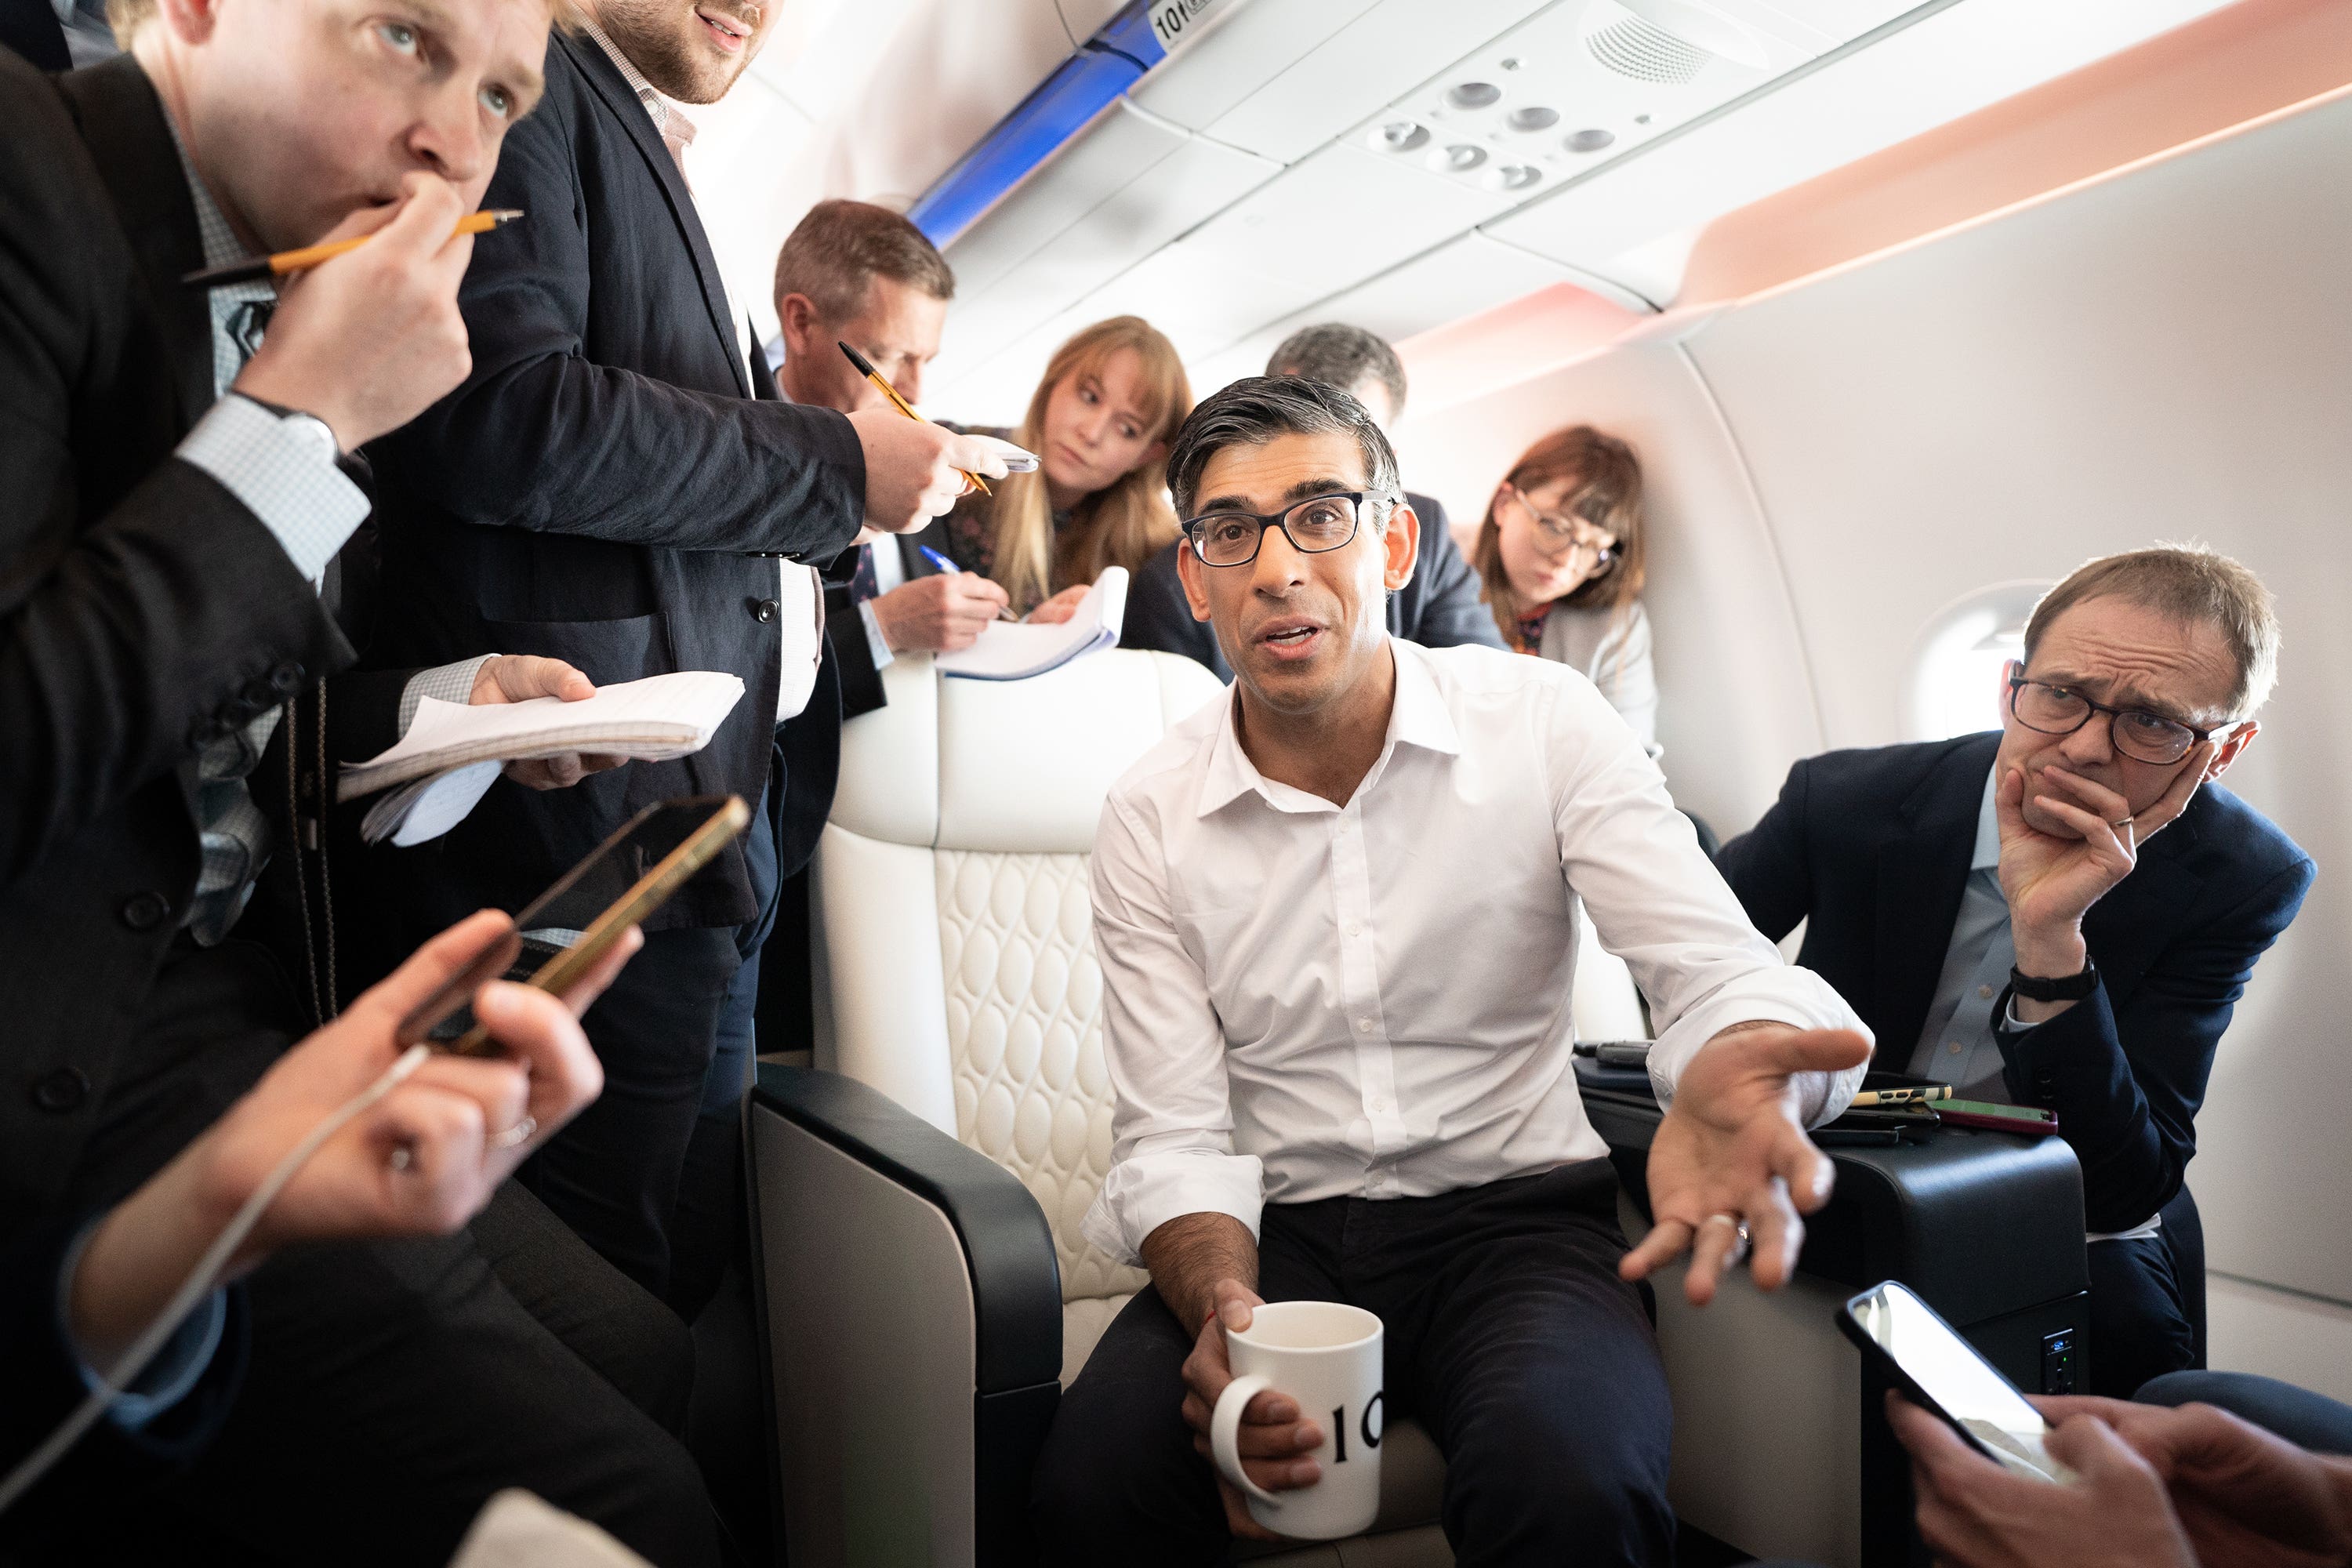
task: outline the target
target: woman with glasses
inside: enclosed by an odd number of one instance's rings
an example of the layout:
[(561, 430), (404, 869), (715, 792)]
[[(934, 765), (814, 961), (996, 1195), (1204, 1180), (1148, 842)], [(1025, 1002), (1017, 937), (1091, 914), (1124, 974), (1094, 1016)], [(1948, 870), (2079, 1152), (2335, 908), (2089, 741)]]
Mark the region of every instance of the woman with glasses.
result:
[(1178, 530), (1160, 471), (1169, 439), (1192, 408), (1190, 386), (1175, 348), (1165, 336), (1137, 316), (1104, 320), (1078, 332), (1056, 350), (1017, 430), (983, 432), (1013, 440), (1039, 456), (1038, 469), (992, 481), (993, 495), (971, 492), (925, 535), (961, 569), (988, 576), (1006, 591), (1012, 614), (1037, 621), (1065, 621), (1097, 576), (1111, 564), (1134, 572), (1176, 538)]
[(1495, 491), (1478, 531), (1471, 557), (1486, 585), (1485, 598), (1507, 647), (1572, 666), (1591, 679), (1654, 755), (1658, 697), (1651, 659), (1651, 632), (1639, 596), (1644, 583), (1645, 546), (1639, 461), (1625, 442), (1580, 424), (1548, 434), (1524, 452)]

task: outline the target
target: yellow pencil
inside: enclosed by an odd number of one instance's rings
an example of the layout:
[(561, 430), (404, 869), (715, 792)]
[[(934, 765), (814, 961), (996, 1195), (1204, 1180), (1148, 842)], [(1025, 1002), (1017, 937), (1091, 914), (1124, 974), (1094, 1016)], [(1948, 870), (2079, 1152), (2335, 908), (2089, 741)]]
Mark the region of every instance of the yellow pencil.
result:
[[(837, 345), (859, 373), (882, 392), (898, 410), (908, 418), (922, 422), (922, 417), (900, 395), (889, 381), (883, 377), (858, 352), (845, 342), (837, 340)], [(973, 472), (963, 471), (967, 479), (984, 495), (993, 495), (985, 480)]]
[[(372, 235), (317, 245), (187, 273), (182, 280), (184, 285), (207, 289), (281, 276), (310, 268), (364, 245)], [(487, 209), (466, 216), (456, 224), (452, 237), (486, 232), (527, 216), (520, 209)]]

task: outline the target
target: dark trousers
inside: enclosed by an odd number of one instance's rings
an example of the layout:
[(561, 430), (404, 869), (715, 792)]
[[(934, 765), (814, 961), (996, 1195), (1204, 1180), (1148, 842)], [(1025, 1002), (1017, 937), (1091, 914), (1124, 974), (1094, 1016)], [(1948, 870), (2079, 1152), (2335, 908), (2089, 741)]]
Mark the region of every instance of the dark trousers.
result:
[(2192, 1403), (2210, 1404), (2312, 1452), (2332, 1455), (2352, 1455), (2352, 1406), (2282, 1381), (2252, 1373), (2190, 1371), (2163, 1376), (2141, 1386), (2137, 1395), (2137, 1402), (2174, 1407)]
[[(1259, 1293), (1269, 1301), (1320, 1298), (1370, 1310), (1384, 1322), (1385, 1388), (1392, 1413), (1423, 1423), (1448, 1461), (1442, 1524), (1461, 1566), (1666, 1563), (1673, 1558), (1674, 1519), (1666, 1498), (1672, 1415), (1663, 1368), (1643, 1299), (1614, 1272), (1625, 1247), (1615, 1219), (1616, 1178), (1604, 1160), (1435, 1197), (1376, 1201), (1349, 1198), (1266, 1207), (1261, 1225)], [(1148, 1287), (1117, 1318), (1063, 1399), (1034, 1478), (1032, 1514), (1045, 1563), (1197, 1564), (1221, 1562), (1231, 1544), (1212, 1473), (1181, 1418), (1181, 1364), (1197, 1338)]]
[(2160, 1229), (2154, 1237), (2092, 1242), (2086, 1250), (2089, 1280), (2090, 1394), (2129, 1399), (2142, 1384), (2155, 1377), (2189, 1369), (2196, 1364), (2195, 1337), (2183, 1305), (2179, 1272), (2168, 1234)]
[(740, 983), (749, 933), (772, 919), (774, 848), (770, 790), (753, 812), (744, 845), (764, 913), (753, 927), (677, 929), (648, 933), (645, 946), (582, 1021), (606, 1074), (602, 1095), (525, 1167), (521, 1179), (612, 1264), (690, 1318), (715, 1288), (730, 1244), (730, 1217), (735, 1214), (731, 1127), (703, 1124), (715, 1094), (714, 1075), (748, 1075), (755, 989), (747, 994)]
[[(87, 1510), (64, 1561), (109, 1561), (108, 1531), (144, 1531), (169, 1542), (161, 1560), (211, 1562), (203, 1542), (225, 1538), (216, 1560), (439, 1565), (491, 1494), (519, 1485), (601, 1525), (658, 1564), (711, 1564), (720, 1560), (717, 1529), (700, 1477), (677, 1437), (692, 1370), (691, 1344), (673, 1315), (593, 1256), (528, 1195), (509, 1185), (469, 1230), (449, 1237), (331, 1244), (292, 1249), (270, 1260), (245, 1282), (252, 1335), (246, 1380), (221, 1430), (184, 1478), (133, 1509)], [(232, 942), (208, 952), (175, 947), (149, 997), (136, 1052), (108, 1095), (100, 1131), (76, 1168), (68, 1201), (79, 1207), (110, 1202), (148, 1176), (283, 1051), (292, 1037), (293, 996), (276, 963), (257, 945)]]

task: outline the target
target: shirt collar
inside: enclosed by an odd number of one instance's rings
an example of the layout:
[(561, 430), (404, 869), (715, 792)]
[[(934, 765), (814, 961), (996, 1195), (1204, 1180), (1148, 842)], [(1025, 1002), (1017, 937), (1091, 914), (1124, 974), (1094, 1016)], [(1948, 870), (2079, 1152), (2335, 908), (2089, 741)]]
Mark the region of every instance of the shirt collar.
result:
[(1976, 836), (1969, 868), (1971, 871), (1997, 868), (1999, 863), (2000, 845), (1996, 794), (2000, 772), (1997, 758), (1989, 773), (1982, 795)]
[(695, 136), (695, 126), (662, 95), (593, 20), (575, 13), (582, 28), (618, 69), (660, 133), (689, 146)]
[[(227, 265), (242, 258), (245, 251), (223, 212), (210, 194), (188, 153), (184, 142), (168, 113), (164, 116), (195, 210), (206, 268)], [(262, 291), (275, 293), (265, 284)]]
[[(1401, 743), (1447, 755), (1459, 755), (1462, 742), (1452, 714), (1421, 649), (1392, 637), (1387, 641), (1395, 661), (1396, 685), (1382, 752), (1359, 790), (1370, 788), (1384, 773), (1388, 758)], [(1240, 744), (1234, 721), (1240, 699), (1238, 681), (1227, 689), (1225, 710), (1217, 727), (1196, 813), (1205, 817), (1246, 793), (1254, 792), (1280, 810), (1331, 809), (1331, 804), (1263, 776)]]

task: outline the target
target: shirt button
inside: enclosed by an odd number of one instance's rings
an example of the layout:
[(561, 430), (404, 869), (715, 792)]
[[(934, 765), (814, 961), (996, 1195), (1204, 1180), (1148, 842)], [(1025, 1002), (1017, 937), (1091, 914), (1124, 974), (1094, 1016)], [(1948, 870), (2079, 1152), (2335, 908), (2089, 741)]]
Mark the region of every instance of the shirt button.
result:
[(35, 1080), (30, 1090), (30, 1098), (35, 1107), (46, 1112), (64, 1115), (79, 1108), (87, 1098), (90, 1080), (76, 1068), (65, 1067), (54, 1070)]
[(1352, 938), (1361, 936), (1362, 929), (1360, 923), (1355, 922), (1350, 922), (1347, 929), (1348, 935)]
[(1980, 999), (1990, 1000), (1995, 995), (1994, 988), (1990, 984), (1980, 984), (1978, 993)]
[(135, 931), (148, 931), (160, 925), (169, 914), (171, 908), (169, 900), (159, 892), (149, 890), (135, 894), (125, 901), (120, 912), (124, 923)]
[(1960, 1042), (1949, 1042), (1947, 1048), (1951, 1055), (1959, 1055), (1962, 1051), (1963, 1047)]
[(1388, 1104), (1384, 1100), (1375, 1099), (1368, 1102), (1368, 1108), (1373, 1114), (1386, 1114), (1390, 1108)]
[(761, 623), (768, 623), (774, 620), (780, 608), (780, 601), (773, 599), (761, 599), (751, 603), (751, 613), (755, 620)]
[(1359, 1018), (1357, 1026), (1360, 1033), (1369, 1033), (1372, 1030), (1373, 1023), (1370, 1018)]

